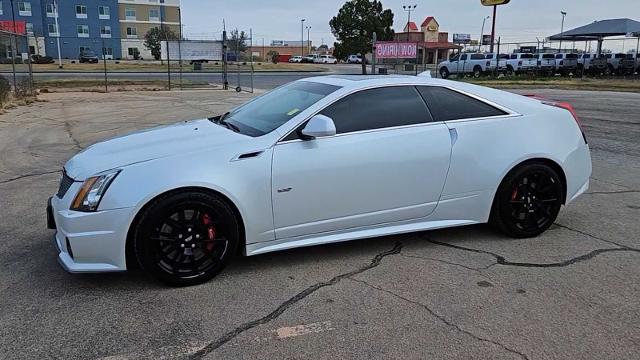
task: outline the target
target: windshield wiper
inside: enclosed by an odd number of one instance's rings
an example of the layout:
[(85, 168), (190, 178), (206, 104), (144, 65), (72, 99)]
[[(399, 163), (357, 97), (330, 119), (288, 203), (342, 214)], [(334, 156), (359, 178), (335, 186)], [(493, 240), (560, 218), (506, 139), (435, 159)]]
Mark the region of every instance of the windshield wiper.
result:
[(225, 127), (235, 132), (240, 133), (241, 131), (239, 127), (235, 125), (224, 120), (230, 113), (231, 112), (227, 112), (220, 116), (207, 118), (209, 119), (208, 120)]
[(233, 124), (226, 121), (221, 118), (222, 119), (218, 121), (218, 124), (222, 125), (230, 129), (235, 132), (240, 133), (240, 128)]

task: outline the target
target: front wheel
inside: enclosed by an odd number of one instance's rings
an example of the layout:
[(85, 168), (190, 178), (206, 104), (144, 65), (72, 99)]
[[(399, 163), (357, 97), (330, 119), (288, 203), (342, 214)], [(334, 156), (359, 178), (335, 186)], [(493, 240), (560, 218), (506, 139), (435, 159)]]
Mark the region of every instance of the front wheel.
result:
[(218, 196), (204, 193), (185, 192), (166, 196), (154, 201), (142, 214), (134, 232), (134, 246), (135, 254), (142, 268), (154, 277), (170, 285), (185, 286), (203, 283), (217, 275), (227, 264), (236, 251), (240, 239), (239, 223), (229, 205)]
[(482, 68), (479, 67), (475, 67), (473, 73), (474, 78), (478, 78), (482, 76)]
[(444, 67), (440, 69), (440, 75), (442, 79), (446, 79), (448, 78), (450, 74), (447, 68), (445, 67)]
[(545, 164), (539, 163), (529, 163), (521, 166), (511, 171), (505, 178), (499, 187), (493, 203), (490, 222), (499, 230), (509, 236), (516, 238), (524, 238), (535, 237), (543, 233), (555, 222), (562, 204), (564, 195), (564, 188), (559, 176), (554, 169)]

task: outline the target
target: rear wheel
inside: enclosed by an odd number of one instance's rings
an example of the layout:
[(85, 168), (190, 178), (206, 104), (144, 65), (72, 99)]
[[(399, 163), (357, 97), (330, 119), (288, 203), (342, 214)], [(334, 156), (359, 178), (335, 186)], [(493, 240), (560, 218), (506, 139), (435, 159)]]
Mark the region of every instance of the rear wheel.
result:
[(236, 251), (239, 241), (239, 225), (233, 211), (225, 201), (214, 195), (202, 193), (186, 192), (169, 195), (157, 200), (145, 210), (135, 230), (134, 245), (135, 254), (142, 268), (156, 278), (170, 285), (185, 286), (203, 283), (217, 275), (227, 264)]
[(508, 76), (512, 76), (516, 73), (515, 72), (513, 67), (509, 65), (507, 68), (506, 73), (505, 75)]
[(447, 68), (445, 67), (444, 67), (440, 69), (440, 72), (441, 78), (446, 79), (448, 78), (450, 74)]
[(509, 236), (517, 238), (525, 238), (539, 236), (553, 224), (557, 217), (563, 201), (564, 193), (564, 187), (556, 171), (544, 163), (529, 163), (521, 166), (511, 171), (505, 178), (499, 188), (494, 200), (490, 222), (498, 229)]
[(479, 78), (482, 74), (482, 68), (480, 66), (476, 66), (473, 71), (473, 74), (474, 78)]

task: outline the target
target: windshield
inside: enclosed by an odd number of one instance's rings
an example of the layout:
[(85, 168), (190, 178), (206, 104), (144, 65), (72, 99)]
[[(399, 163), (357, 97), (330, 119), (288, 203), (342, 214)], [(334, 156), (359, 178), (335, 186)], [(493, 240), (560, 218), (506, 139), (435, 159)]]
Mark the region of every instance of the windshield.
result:
[(91, 50), (84, 50), (83, 53), (84, 56), (95, 56), (95, 53)]
[(236, 126), (241, 133), (255, 137), (264, 135), (271, 132), (285, 123), (323, 98), (339, 89), (340, 87), (326, 84), (303, 81), (299, 81), (278, 88), (234, 110), (223, 118), (224, 121)]

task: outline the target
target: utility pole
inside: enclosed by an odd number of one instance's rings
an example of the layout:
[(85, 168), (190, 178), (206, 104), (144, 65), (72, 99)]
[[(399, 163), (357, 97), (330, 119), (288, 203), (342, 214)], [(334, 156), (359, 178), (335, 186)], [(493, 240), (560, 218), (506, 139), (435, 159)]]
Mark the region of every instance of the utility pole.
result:
[(56, 35), (57, 47), (59, 65), (59, 69), (63, 68), (61, 57), (60, 38), (60, 31), (58, 21), (59, 14), (57, 2), (56, 0), (53, 0), (54, 11), (54, 15), (57, 37)]
[(567, 12), (563, 11), (561, 11), (562, 19), (561, 29), (559, 47), (559, 51), (557, 52), (561, 52), (562, 50), (562, 34), (564, 31), (564, 26), (565, 18), (567, 14)]
[(407, 12), (408, 12), (407, 31), (407, 41), (410, 41), (410, 32), (411, 12), (415, 10), (417, 7), (417, 5), (403, 5), (403, 9)]
[(14, 5), (14, 1), (12, 0), (10, 1), (11, 5), (11, 9), (13, 22), (13, 28), (14, 44), (12, 45), (13, 49), (12, 56), (12, 60), (11, 58), (12, 63), (13, 79), (14, 91), (17, 95), (17, 84), (15, 64), (16, 59), (18, 50), (17, 35), (17, 27), (15, 17)]
[(301, 18), (301, 56), (304, 57), (304, 22), (307, 20), (303, 18), (302, 20)]
[(495, 37), (496, 20), (497, 10), (497, 5), (494, 5), (493, 8), (492, 28), (491, 36), (491, 40), (490, 53), (494, 53)]
[(487, 17), (483, 18), (483, 22), (481, 31), (480, 38), (479, 53), (481, 48), (484, 44), (483, 41), (484, 33), (484, 29), (486, 20), (490, 18), (490, 16), (485, 16)]
[(310, 34), (311, 26), (308, 26), (306, 27), (307, 31), (307, 46), (308, 54), (312, 53), (311, 52)]

